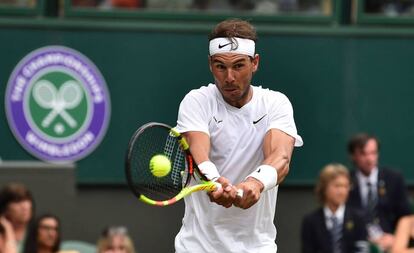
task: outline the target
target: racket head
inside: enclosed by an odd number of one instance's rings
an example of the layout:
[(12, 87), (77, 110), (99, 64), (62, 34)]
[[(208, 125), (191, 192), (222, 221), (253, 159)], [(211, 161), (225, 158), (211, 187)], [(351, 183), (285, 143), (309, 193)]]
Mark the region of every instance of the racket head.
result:
[[(137, 130), (132, 137), (129, 143), (125, 161), (125, 171), (128, 185), (133, 193), (140, 199), (149, 204), (154, 204), (173, 199), (181, 192), (183, 188), (189, 184), (193, 162), (189, 153), (184, 150), (180, 144), (180, 139), (171, 131), (171, 127), (162, 123), (151, 122), (144, 125)], [(160, 154), (165, 155), (170, 159), (171, 165), (171, 169), (170, 173), (163, 177), (157, 177), (152, 174), (150, 168), (150, 161), (153, 156)]]

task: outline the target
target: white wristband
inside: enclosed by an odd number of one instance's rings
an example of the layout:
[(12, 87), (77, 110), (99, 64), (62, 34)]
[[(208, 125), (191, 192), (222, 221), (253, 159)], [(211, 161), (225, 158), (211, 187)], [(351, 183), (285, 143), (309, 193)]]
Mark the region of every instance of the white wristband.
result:
[(215, 165), (215, 164), (210, 161), (204, 161), (198, 165), (198, 167), (201, 173), (208, 179), (212, 181), (216, 181), (220, 176), (220, 175)]
[(252, 177), (256, 179), (261, 182), (264, 186), (263, 192), (273, 188), (277, 185), (278, 174), (276, 169), (273, 167), (269, 165), (260, 165), (257, 169), (248, 176), (245, 178)]

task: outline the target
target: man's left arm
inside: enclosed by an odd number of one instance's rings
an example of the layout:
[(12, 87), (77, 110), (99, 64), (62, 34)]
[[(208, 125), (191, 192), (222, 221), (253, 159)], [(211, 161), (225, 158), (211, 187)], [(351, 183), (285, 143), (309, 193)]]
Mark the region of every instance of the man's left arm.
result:
[(262, 191), (271, 189), (282, 182), (288, 174), (290, 162), (294, 146), (295, 140), (293, 137), (278, 129), (270, 129), (266, 134), (264, 138), (263, 147), (264, 159), (261, 165), (251, 174), (247, 177), (245, 181), (237, 185), (235, 188), (242, 189), (244, 193), (242, 198), (237, 198), (233, 204), (238, 207), (246, 209), (255, 204), (259, 199)]

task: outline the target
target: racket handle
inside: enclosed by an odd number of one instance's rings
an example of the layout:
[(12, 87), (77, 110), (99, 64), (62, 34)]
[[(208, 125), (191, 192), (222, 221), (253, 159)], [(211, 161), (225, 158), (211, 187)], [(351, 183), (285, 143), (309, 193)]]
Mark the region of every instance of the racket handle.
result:
[(240, 198), (242, 198), (244, 194), (244, 193), (243, 189), (237, 189), (237, 191), (236, 196)]
[(223, 187), (222, 186), (220, 183), (216, 182), (214, 182), (215, 186), (216, 186), (214, 190), (212, 191), (215, 191)]

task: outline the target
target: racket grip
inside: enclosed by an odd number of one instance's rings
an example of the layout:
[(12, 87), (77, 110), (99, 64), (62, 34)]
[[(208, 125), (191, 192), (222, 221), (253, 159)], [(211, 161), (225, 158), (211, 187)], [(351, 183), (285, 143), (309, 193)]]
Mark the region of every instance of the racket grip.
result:
[(220, 183), (216, 182), (214, 182), (215, 186), (216, 186), (214, 190), (212, 191), (215, 191), (223, 187), (222, 186)]
[(244, 194), (244, 193), (243, 189), (237, 189), (237, 191), (236, 196), (240, 198), (242, 198)]

